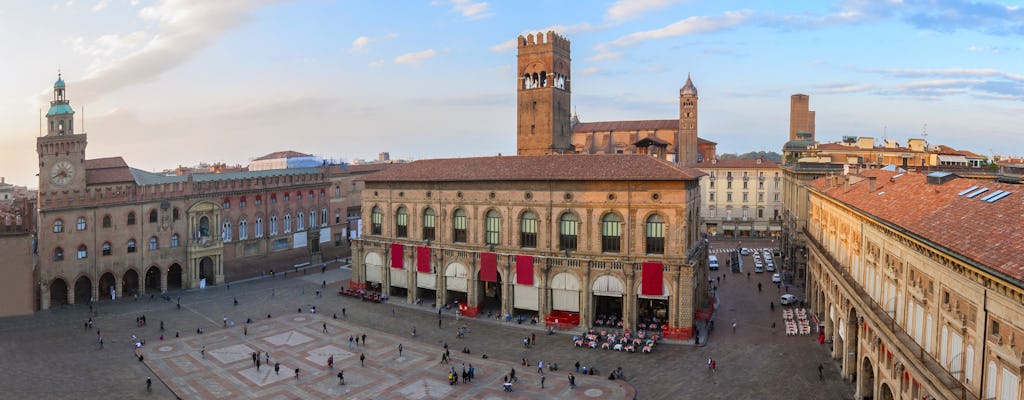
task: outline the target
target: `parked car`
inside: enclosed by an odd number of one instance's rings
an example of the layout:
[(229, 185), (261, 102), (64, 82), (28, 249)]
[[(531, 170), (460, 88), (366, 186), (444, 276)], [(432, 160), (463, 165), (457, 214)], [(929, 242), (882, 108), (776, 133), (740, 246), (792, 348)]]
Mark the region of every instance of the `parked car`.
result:
[(778, 273), (774, 273), (772, 276), (772, 281), (773, 283), (777, 283), (781, 282), (781, 275)]
[(780, 304), (783, 305), (788, 305), (797, 303), (799, 301), (795, 295), (791, 294), (784, 294), (780, 296)]
[(766, 265), (766, 270), (770, 272), (774, 272), (776, 269), (773, 263), (769, 262)]
[(746, 256), (750, 254), (750, 250), (747, 248), (741, 248), (740, 253), (741, 255)]
[(718, 270), (719, 268), (719, 264), (717, 256), (713, 255), (712, 255), (710, 256), (709, 257), (709, 269), (712, 270)]
[(754, 269), (755, 273), (763, 273), (764, 271), (763, 265), (759, 264), (756, 264)]

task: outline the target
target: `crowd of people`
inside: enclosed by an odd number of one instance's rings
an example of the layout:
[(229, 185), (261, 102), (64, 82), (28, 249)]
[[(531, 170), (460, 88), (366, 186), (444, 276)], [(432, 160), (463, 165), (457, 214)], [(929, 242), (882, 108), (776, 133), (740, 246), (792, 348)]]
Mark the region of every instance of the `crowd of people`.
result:
[(657, 334), (652, 334), (644, 330), (640, 330), (635, 335), (628, 330), (620, 331), (613, 331), (589, 329), (580, 335), (574, 335), (572, 341), (575, 347), (580, 348), (588, 348), (595, 349), (599, 347), (606, 350), (624, 351), (633, 353), (639, 350), (642, 353), (651, 353), (656, 344), (661, 337)]

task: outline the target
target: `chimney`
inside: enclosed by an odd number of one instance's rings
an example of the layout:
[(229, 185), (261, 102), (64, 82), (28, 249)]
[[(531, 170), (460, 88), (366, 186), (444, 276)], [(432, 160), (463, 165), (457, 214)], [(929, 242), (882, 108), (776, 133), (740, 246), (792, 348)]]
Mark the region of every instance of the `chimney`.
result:
[(868, 176), (870, 177), (867, 177), (869, 184), (869, 193), (875, 191), (876, 189), (876, 183), (877, 177), (873, 176)]
[(849, 192), (850, 188), (850, 180), (849, 176), (845, 176), (844, 174), (844, 185), (845, 189), (844, 190), (845, 192)]

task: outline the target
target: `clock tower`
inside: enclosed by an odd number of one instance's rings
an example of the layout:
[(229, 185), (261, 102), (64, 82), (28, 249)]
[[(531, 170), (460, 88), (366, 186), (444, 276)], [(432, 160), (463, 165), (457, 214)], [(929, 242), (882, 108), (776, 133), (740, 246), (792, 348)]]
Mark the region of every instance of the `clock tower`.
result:
[(37, 151), (39, 158), (39, 187), (40, 193), (67, 190), (80, 190), (85, 188), (85, 162), (86, 134), (74, 134), (74, 111), (69, 104), (65, 94), (66, 86), (59, 73), (58, 78), (53, 87), (53, 98), (50, 103), (50, 107), (46, 115), (47, 135), (37, 138)]

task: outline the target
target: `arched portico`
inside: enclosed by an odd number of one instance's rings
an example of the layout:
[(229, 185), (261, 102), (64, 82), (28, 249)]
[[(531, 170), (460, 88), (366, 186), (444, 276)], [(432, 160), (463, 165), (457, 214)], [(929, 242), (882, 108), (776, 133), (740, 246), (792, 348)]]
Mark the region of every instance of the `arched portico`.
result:
[(625, 291), (625, 285), (619, 277), (610, 274), (600, 276), (596, 278), (591, 286), (592, 290), (592, 303), (593, 305), (591, 317), (594, 322), (594, 326), (604, 326), (616, 328), (621, 328), (624, 326), (623, 315), (623, 298)]
[(91, 279), (88, 277), (83, 275), (75, 281), (74, 294), (74, 300), (76, 304), (85, 304), (89, 302), (93, 299), (92, 284)]
[(49, 286), (49, 293), (50, 307), (60, 306), (69, 304), (69, 292), (67, 284), (62, 278), (55, 278)]

